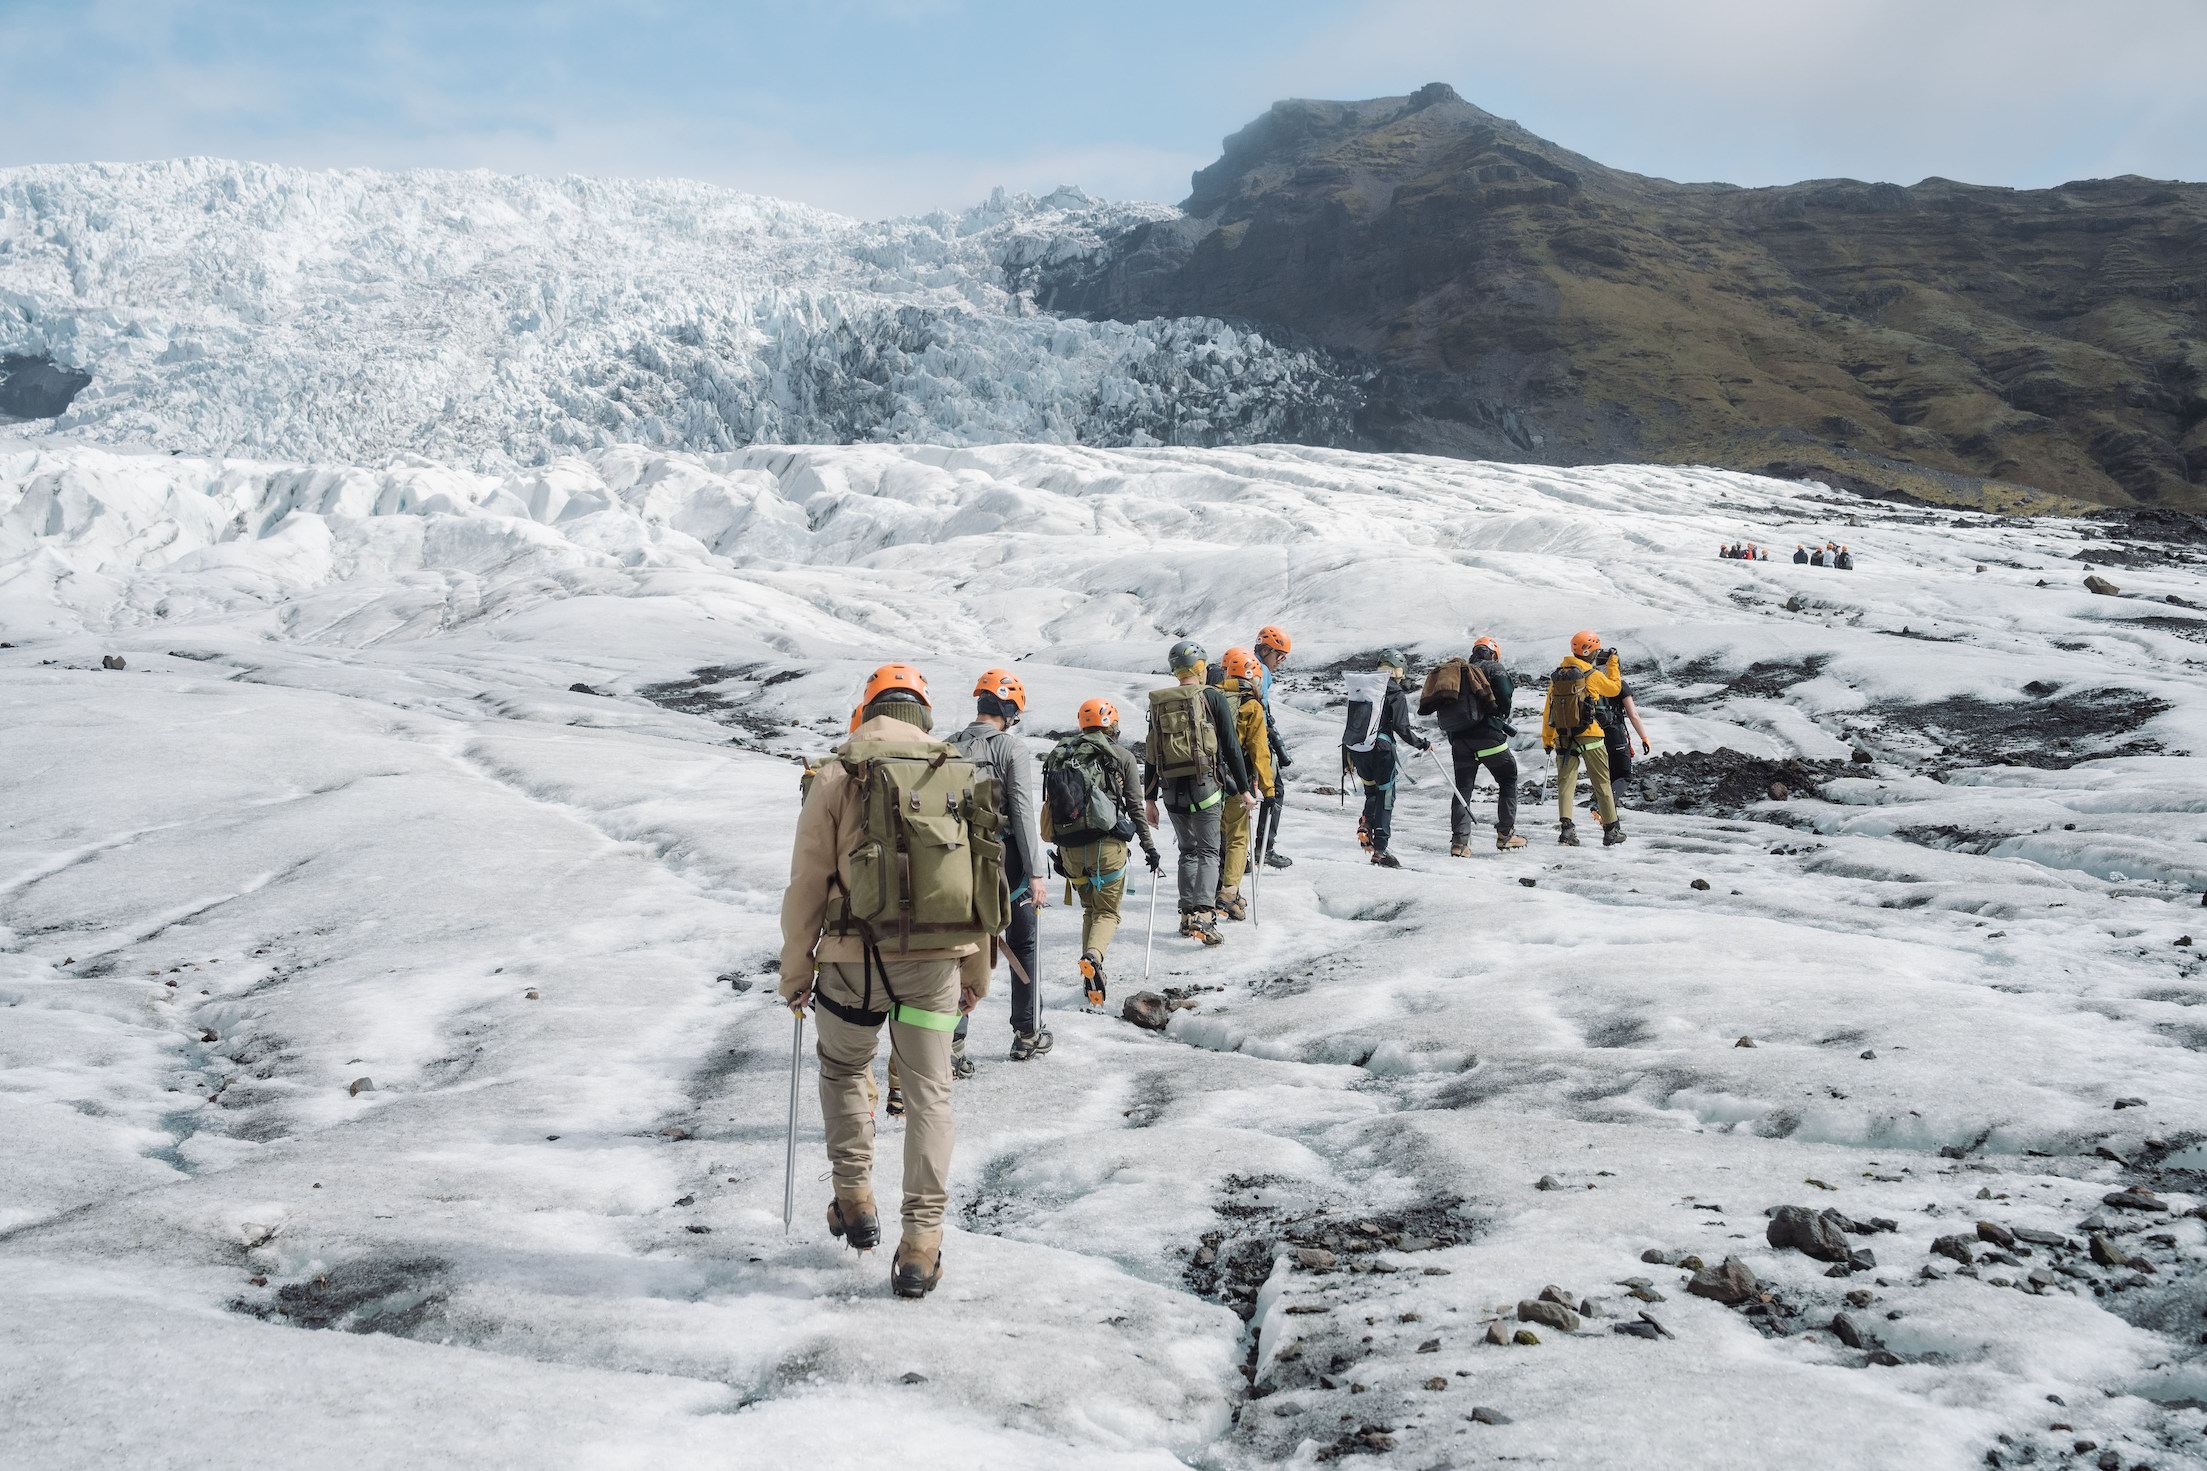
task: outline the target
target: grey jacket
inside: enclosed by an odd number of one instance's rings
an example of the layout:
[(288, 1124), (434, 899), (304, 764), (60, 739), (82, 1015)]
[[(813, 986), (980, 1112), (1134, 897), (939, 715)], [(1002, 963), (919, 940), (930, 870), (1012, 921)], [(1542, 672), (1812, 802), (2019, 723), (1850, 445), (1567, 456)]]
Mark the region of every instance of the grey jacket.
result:
[(1041, 875), (1035, 796), (1037, 786), (1032, 759), (1017, 736), (978, 719), (948, 739), (966, 758), (987, 771), (997, 784), (999, 810), (1007, 816), (1005, 831), (1005, 873), (1013, 883)]

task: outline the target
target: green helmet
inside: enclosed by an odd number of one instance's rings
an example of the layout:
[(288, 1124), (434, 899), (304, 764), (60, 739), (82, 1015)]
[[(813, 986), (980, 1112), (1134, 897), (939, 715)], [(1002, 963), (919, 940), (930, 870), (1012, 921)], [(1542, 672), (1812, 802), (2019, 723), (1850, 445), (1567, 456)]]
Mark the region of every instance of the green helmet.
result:
[(1202, 646), (1192, 639), (1183, 639), (1172, 646), (1168, 653), (1169, 668), (1176, 675), (1206, 665), (1208, 661), (1206, 653)]
[(1378, 657), (1378, 664), (1380, 668), (1394, 671), (1399, 676), (1407, 673), (1409, 666), (1408, 656), (1400, 649), (1391, 648), (1382, 651)]

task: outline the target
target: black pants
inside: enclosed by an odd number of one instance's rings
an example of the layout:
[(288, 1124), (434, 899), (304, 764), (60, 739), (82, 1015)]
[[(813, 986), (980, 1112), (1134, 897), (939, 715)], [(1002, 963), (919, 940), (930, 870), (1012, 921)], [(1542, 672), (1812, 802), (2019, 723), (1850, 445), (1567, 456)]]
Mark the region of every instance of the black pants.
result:
[(1397, 758), (1393, 740), (1381, 736), (1369, 751), (1349, 750), (1348, 755), (1364, 787), (1364, 825), (1375, 853), (1386, 853), (1391, 833), (1391, 814), (1395, 794)]
[[(1517, 765), (1513, 753), (1505, 746), (1482, 759), (1478, 754), (1479, 740), (1492, 738), (1481, 736), (1459, 740), (1451, 736), (1451, 749), (1454, 785), (1457, 791), (1469, 797), (1482, 766), (1493, 775), (1497, 786), (1496, 829), (1498, 837), (1514, 832), (1519, 794)], [(1472, 813), (1464, 804), (1451, 797), (1451, 842), (1459, 846), (1469, 843)]]
[(1622, 744), (1612, 742), (1607, 744), (1610, 777), (1613, 784), (1632, 778), (1634, 755), (1631, 741), (1628, 736)]
[(1039, 1001), (1035, 981), (1039, 973), (1039, 925), (1028, 875), (1014, 874), (1010, 879), (1011, 897), (1010, 919), (1005, 935), (1005, 947), (1026, 971), (1027, 980), (1022, 980), (1016, 971), (1011, 974), (1011, 1024), (1015, 1031), (1030, 1033), (1038, 1031)]

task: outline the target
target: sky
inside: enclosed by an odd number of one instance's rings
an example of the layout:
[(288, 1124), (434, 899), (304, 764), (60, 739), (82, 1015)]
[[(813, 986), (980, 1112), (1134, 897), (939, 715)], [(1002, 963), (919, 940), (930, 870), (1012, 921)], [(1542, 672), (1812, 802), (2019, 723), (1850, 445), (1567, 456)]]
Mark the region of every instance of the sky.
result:
[(1758, 185), (1837, 176), (1910, 183), (1930, 175), (2024, 188), (2121, 173), (2207, 181), (2207, 0), (1669, 0), (1509, 0), (1266, 0), (1260, 3), (1001, 4), (936, 0), (375, 0), (65, 0), (0, 0), (0, 166), (209, 155), (309, 167), (486, 168), (504, 172), (688, 177), (873, 218), (970, 205), (997, 185), (1040, 192), (1066, 182), (1107, 197), (1179, 201), (1223, 138), (1282, 97), (1369, 98), (1444, 80), (1470, 101), (1610, 166), (1671, 178)]

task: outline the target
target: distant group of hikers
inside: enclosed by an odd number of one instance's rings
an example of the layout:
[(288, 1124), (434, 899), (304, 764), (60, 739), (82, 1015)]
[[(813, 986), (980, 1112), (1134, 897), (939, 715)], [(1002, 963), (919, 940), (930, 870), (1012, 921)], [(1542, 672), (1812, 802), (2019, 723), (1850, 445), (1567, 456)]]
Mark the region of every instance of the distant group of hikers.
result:
[[(1047, 871), (1061, 876), (1083, 910), (1078, 977), (1087, 1003), (1101, 1007), (1134, 845), (1154, 879), (1164, 874), (1154, 835), (1163, 812), (1175, 834), (1180, 935), (1210, 947), (1224, 942), (1220, 923), (1252, 917), (1241, 883), (1256, 865), (1291, 866), (1271, 848), (1281, 809), (1281, 773), (1293, 763), (1272, 719), (1272, 685), (1293, 647), (1284, 630), (1267, 625), (1248, 648), (1229, 649), (1215, 670), (1198, 642), (1182, 638), (1166, 654), (1174, 684), (1151, 692), (1140, 755), (1123, 743), (1119, 709), (1101, 696), (1078, 707), (1077, 732), (1058, 740), (1035, 772), (1014, 730), (1027, 711), (1025, 687), (1008, 669), (989, 669), (974, 685), (974, 720), (939, 740), (928, 686), (914, 666), (885, 664), (867, 679), (842, 748), (807, 770), (782, 920), (779, 993), (800, 1021), (816, 1010), (820, 1097), (834, 1182), (828, 1230), (863, 1251), (882, 1239), (872, 1185), (875, 1091), (872, 1068), (882, 1027), (890, 1034), (887, 1112), (906, 1117), (901, 1238), (890, 1268), (895, 1293), (920, 1298), (938, 1285), (952, 1135), (950, 1085), (974, 1070), (965, 1048), (970, 1012), (987, 993), (998, 954), (1012, 970), (1011, 1061), (1048, 1054), (1053, 1037), (1040, 1018), (1038, 907), (1046, 903)], [(1576, 846), (1575, 781), (1585, 767), (1607, 847), (1626, 841), (1611, 787), (1632, 769), (1631, 730), (1652, 750), (1614, 651), (1583, 630), (1551, 676), (1542, 714), (1541, 746), (1555, 756), (1561, 844)], [(1519, 784), (1510, 717), (1516, 687), (1491, 636), (1432, 669), (1419, 690), (1418, 714), (1432, 716), (1451, 745), (1451, 856), (1470, 857), (1471, 794), (1481, 769), (1496, 779), (1496, 849), (1524, 849), (1516, 824)], [(1400, 868), (1390, 850), (1399, 743), (1432, 754), (1409, 715), (1409, 657), (1387, 649), (1369, 673), (1350, 673), (1341, 767), (1363, 785), (1359, 838), (1375, 866)]]
[[(1815, 565), (1853, 571), (1854, 564), (1848, 547), (1828, 542), (1813, 550), (1799, 543), (1790, 560), (1796, 564)], [(1750, 542), (1745, 543), (1736, 542), (1727, 546), (1720, 543), (1719, 558), (1764, 561), (1770, 560), (1768, 550)]]

